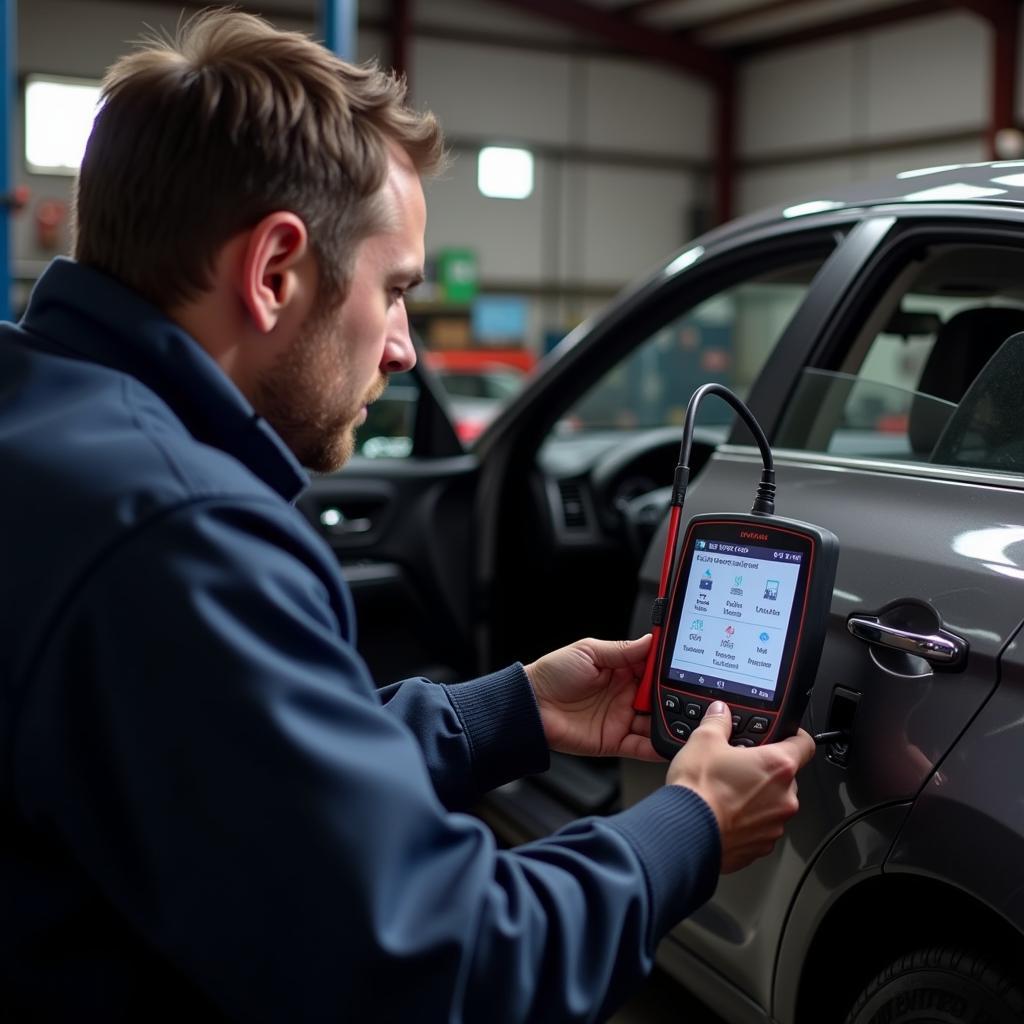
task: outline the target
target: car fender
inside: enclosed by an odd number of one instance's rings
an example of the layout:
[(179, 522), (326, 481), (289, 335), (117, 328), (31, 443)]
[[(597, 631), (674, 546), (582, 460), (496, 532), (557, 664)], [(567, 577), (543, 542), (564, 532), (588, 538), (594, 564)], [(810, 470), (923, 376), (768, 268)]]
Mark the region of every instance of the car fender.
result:
[(1000, 684), (924, 787), (884, 868), (889, 873), (912, 871), (945, 881), (973, 897), (1003, 918), (1020, 936), (1024, 936), (1024, 882), (1021, 867), (1024, 862), (1024, 651), (1019, 632), (1000, 659)]
[[(773, 1019), (786, 1024), (796, 1020), (804, 969), (809, 953), (833, 907), (850, 891), (869, 879), (880, 878), (889, 851), (911, 808), (910, 802), (902, 802), (874, 809), (846, 826), (827, 842), (808, 869), (791, 905), (783, 934), (776, 965), (773, 1004)], [(826, 1019), (826, 1008), (822, 1006), (822, 1019)]]

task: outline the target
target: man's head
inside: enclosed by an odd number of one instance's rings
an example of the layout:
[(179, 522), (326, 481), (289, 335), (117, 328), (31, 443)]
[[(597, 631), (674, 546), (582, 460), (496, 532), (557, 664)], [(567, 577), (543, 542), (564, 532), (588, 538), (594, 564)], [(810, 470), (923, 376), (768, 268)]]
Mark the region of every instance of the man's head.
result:
[[(436, 120), (405, 107), (403, 84), (378, 70), (349, 65), (303, 35), (277, 31), (258, 18), (232, 11), (211, 11), (186, 21), (175, 42), (154, 40), (113, 66), (104, 81), (103, 100), (82, 165), (76, 197), (76, 258), (117, 278), (189, 328), (304, 461), (314, 469), (335, 468), (351, 449), (351, 429), (386, 374), (414, 362), (404, 313), (355, 317), (352, 308), (367, 299), (358, 290), (379, 285), (359, 268), (364, 259), (390, 260), (391, 299), (401, 306), (401, 295), (422, 273), (423, 200), (419, 177), (435, 173), (443, 163), (443, 144)], [(380, 336), (362, 343), (380, 349), (372, 378), (363, 380), (368, 351), (355, 351), (348, 335), (355, 318), (362, 329), (380, 326)], [(311, 394), (294, 394), (294, 387), (317, 385)]]

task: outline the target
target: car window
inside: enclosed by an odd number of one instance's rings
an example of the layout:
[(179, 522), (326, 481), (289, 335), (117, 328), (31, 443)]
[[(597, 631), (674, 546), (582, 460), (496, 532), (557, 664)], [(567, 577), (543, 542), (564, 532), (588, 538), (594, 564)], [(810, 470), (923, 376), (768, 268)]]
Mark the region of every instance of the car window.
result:
[(527, 379), (527, 373), (513, 366), (492, 365), (482, 362), (478, 365), (451, 366), (437, 371), (437, 377), (447, 397), (446, 406), (457, 435), (465, 447), (472, 444), (499, 412), (523, 387)]
[[(559, 434), (581, 434), (642, 429), (682, 424), (688, 399), (698, 386), (711, 382), (723, 383), (743, 398), (805, 295), (810, 282), (827, 254), (823, 252), (821, 259), (803, 261), (733, 284), (689, 309), (651, 335), (599, 381), (564, 417), (556, 429)], [(702, 425), (724, 427), (734, 415), (724, 403), (708, 402), (701, 410), (700, 421)]]
[[(1020, 377), (1013, 360), (1021, 355), (1018, 345), (1007, 349), (999, 361), (1001, 378), (984, 371), (1009, 337), (1024, 330), (1024, 255), (996, 246), (940, 246), (924, 252), (895, 276), (883, 299), (873, 307), (834, 369), (805, 368), (775, 439), (777, 446), (844, 456), (951, 464), (1023, 472), (1024, 465), (1006, 435), (1009, 429), (1003, 381), (1008, 374)], [(958, 412), (970, 394), (970, 409)]]
[[(464, 446), (472, 444), (499, 412), (523, 387), (527, 379), (527, 373), (514, 367), (481, 368), (437, 371), (437, 376), (447, 400), (444, 404), (457, 436)], [(392, 375), (384, 395), (368, 408), (366, 420), (356, 432), (356, 454), (369, 458), (406, 458), (412, 453), (416, 407), (420, 393), (419, 381), (411, 372)]]
[(410, 456), (412, 449), (416, 407), (419, 395), (419, 385), (412, 373), (399, 373), (391, 376), (388, 386), (381, 398), (368, 407), (366, 420), (356, 431), (356, 454), (368, 458), (404, 458)]

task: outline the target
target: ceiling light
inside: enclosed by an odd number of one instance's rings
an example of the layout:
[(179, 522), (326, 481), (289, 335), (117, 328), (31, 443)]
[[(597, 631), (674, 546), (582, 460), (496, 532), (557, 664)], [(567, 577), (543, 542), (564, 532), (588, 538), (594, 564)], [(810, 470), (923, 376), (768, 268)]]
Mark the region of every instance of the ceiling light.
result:
[(494, 198), (525, 199), (532, 194), (534, 179), (534, 158), (530, 151), (519, 148), (497, 147), (486, 147), (480, 150), (478, 165), (478, 188), (483, 195)]

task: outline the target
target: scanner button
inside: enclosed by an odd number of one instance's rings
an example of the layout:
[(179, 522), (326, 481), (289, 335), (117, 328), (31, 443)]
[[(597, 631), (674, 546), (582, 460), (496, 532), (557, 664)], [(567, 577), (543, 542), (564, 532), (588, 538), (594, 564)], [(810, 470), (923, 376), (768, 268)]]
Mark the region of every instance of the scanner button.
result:
[(750, 719), (747, 729), (748, 732), (757, 733), (767, 733), (769, 726), (769, 721), (766, 717), (755, 716)]
[(747, 715), (733, 711), (732, 716), (732, 721), (733, 733), (737, 733), (743, 730), (746, 723)]
[(688, 739), (691, 733), (691, 727), (684, 722), (680, 721), (674, 721), (669, 723), (669, 728), (674, 737), (680, 740), (684, 741)]
[(674, 713), (679, 713), (681, 706), (680, 700), (675, 694), (663, 694), (663, 706), (665, 710)]
[(703, 716), (705, 708), (701, 705), (696, 703), (688, 703), (685, 707), (685, 717), (692, 720), (698, 720)]
[(756, 745), (756, 742), (752, 739), (748, 737), (740, 737), (742, 738), (735, 739), (731, 741), (731, 745), (738, 747), (752, 747)]

